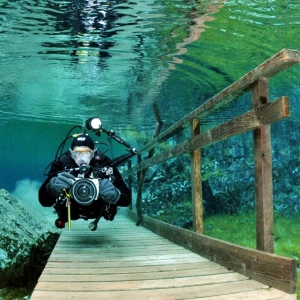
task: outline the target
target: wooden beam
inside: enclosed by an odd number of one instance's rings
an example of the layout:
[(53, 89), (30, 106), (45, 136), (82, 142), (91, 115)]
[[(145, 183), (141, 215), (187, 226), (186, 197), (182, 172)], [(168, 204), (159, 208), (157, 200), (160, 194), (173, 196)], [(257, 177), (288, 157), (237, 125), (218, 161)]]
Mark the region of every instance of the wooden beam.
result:
[(262, 77), (269, 78), (292, 66), (293, 65), (300, 62), (300, 54), (298, 50), (284, 49), (279, 52), (251, 71), (219, 93), (174, 124), (162, 133), (155, 139), (154, 139), (139, 150), (139, 153), (153, 147), (158, 143), (164, 141), (183, 129), (186, 124), (191, 122), (194, 118), (206, 116), (213, 108), (215, 110), (225, 104), (235, 99), (250, 89), (253, 82)]
[[(146, 228), (163, 237), (212, 261), (241, 274), (260, 282), (291, 294), (295, 293), (296, 289), (297, 271), (296, 260), (245, 247), (240, 246), (227, 242), (200, 234), (162, 222), (146, 216), (143, 216), (141, 224)], [(124, 213), (134, 221), (136, 218), (136, 213), (125, 209)]]
[[(193, 225), (194, 231), (199, 233), (203, 233), (204, 228), (203, 221), (203, 208), (202, 189), (202, 185), (201, 162), (201, 149), (197, 148), (191, 152), (191, 174), (192, 192), (193, 214)], [(191, 126), (191, 132), (192, 138), (200, 134), (200, 123), (199, 119), (193, 119)]]
[[(274, 235), (273, 198), (272, 175), (272, 161), (271, 144), (270, 125), (268, 124), (258, 128), (253, 131), (254, 143), (254, 155), (255, 177), (255, 188), (256, 210), (256, 239), (257, 249), (273, 253), (274, 251)], [(268, 78), (263, 78), (258, 80), (253, 84), (252, 95), (253, 109), (258, 108), (268, 102), (269, 95), (268, 94)]]
[(249, 131), (251, 131), (264, 125), (282, 120), (290, 116), (289, 100), (288, 97), (281, 97), (281, 98), (265, 104), (216, 127), (212, 129), (200, 134), (177, 145), (168, 151), (163, 152), (149, 159), (144, 160), (140, 163), (131, 168), (131, 172), (136, 172), (143, 169), (162, 162), (185, 153), (194, 151), (195, 149), (210, 145), (227, 138)]
[[(136, 209), (138, 217), (137, 221), (137, 225), (141, 225), (140, 224), (142, 217), (142, 185), (138, 184), (141, 182), (142, 173), (140, 169), (138, 172), (137, 170), (137, 179), (138, 185), (137, 192), (136, 205)], [(137, 157), (137, 162), (140, 163), (141, 163), (142, 159), (141, 154), (138, 154)], [(131, 174), (130, 172), (129, 174)], [(132, 168), (131, 169), (132, 171)]]
[[(130, 191), (131, 196), (132, 194), (132, 174), (131, 174), (129, 175), (128, 176), (128, 187)], [(128, 164), (128, 168), (130, 171), (132, 164), (132, 163), (129, 159)], [(134, 208), (132, 206), (132, 202), (131, 200), (129, 207), (130, 209)]]

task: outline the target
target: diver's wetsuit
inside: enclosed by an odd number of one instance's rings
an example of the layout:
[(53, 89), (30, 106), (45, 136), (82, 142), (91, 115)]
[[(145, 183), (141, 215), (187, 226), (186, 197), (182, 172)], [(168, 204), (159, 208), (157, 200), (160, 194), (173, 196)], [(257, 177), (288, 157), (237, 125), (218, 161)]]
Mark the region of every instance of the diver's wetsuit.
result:
[[(96, 200), (89, 205), (84, 206), (79, 204), (74, 200), (71, 199), (71, 219), (76, 220), (80, 218), (87, 219), (95, 218), (102, 214), (106, 220), (112, 220), (117, 211), (117, 206), (127, 207), (131, 202), (131, 194), (122, 177), (119, 171), (116, 167), (112, 167), (114, 180), (112, 184), (121, 192), (120, 198), (116, 205), (109, 204), (105, 202), (100, 198)], [(67, 223), (68, 217), (66, 203), (54, 197), (47, 191), (46, 186), (52, 177), (56, 177), (58, 172), (62, 172), (66, 169), (74, 169), (79, 167), (72, 158), (70, 152), (68, 152), (53, 162), (48, 177), (39, 190), (39, 201), (43, 207), (50, 207), (54, 205), (60, 219)], [(107, 175), (100, 171), (99, 167), (100, 167), (105, 163), (110, 161), (109, 158), (96, 152), (94, 157), (90, 162), (90, 168), (87, 174), (84, 175), (84, 178), (90, 178), (91, 174), (95, 178), (107, 178), (112, 175)], [(78, 178), (79, 171), (74, 170), (69, 173)]]

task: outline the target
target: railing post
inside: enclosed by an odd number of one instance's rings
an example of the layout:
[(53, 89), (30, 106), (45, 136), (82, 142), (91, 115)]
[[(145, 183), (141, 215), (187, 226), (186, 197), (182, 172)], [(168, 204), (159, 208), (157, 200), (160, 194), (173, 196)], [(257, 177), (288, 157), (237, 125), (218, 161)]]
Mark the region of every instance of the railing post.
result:
[[(193, 214), (193, 227), (195, 232), (199, 233), (203, 233), (204, 229), (203, 222), (203, 212), (202, 189), (202, 185), (201, 162), (201, 150), (202, 149), (198, 148), (191, 152), (191, 174), (192, 192)], [(199, 119), (193, 119), (191, 123), (191, 132), (192, 138), (200, 133), (200, 123)]]
[[(130, 192), (132, 196), (132, 174), (131, 174), (129, 175), (128, 176), (128, 187), (130, 191)], [(130, 171), (132, 164), (132, 163), (129, 159), (128, 164), (128, 170)], [(131, 211), (133, 207), (132, 206), (132, 201), (129, 206), (129, 208)]]
[[(142, 220), (142, 189), (143, 185), (141, 183), (141, 176), (142, 172), (140, 171), (138, 172), (137, 173), (137, 183), (138, 181), (137, 196), (136, 202), (137, 218), (138, 218), (136, 224), (138, 226), (139, 226)], [(142, 160), (141, 154), (138, 154), (137, 157), (137, 163), (140, 163)]]
[[(271, 148), (270, 125), (268, 124), (254, 130), (254, 154), (255, 176), (255, 188), (256, 210), (256, 243), (257, 249), (272, 253), (274, 252), (274, 232), (273, 199), (272, 176), (272, 159)], [(268, 91), (268, 78), (261, 78), (254, 82), (252, 90), (252, 98), (253, 108), (256, 108), (263, 104), (267, 103), (269, 98)]]

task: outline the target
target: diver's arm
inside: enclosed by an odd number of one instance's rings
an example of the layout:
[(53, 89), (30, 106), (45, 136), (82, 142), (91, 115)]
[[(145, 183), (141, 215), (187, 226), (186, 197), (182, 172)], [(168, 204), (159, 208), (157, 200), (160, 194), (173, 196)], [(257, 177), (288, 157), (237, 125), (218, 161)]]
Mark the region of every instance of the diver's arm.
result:
[(56, 201), (56, 197), (50, 194), (46, 187), (52, 177), (56, 176), (57, 172), (58, 172), (64, 169), (63, 166), (62, 162), (59, 160), (55, 160), (57, 161), (54, 161), (51, 167), (49, 174), (53, 174), (48, 176), (48, 177), (42, 185), (39, 190), (38, 195), (39, 201), (42, 206), (46, 207), (50, 207), (54, 205)]
[(56, 200), (56, 197), (51, 196), (47, 191), (46, 187), (51, 178), (49, 177), (42, 185), (39, 190), (38, 196), (40, 204), (45, 207), (50, 207), (54, 205)]
[(114, 185), (120, 192), (120, 197), (117, 203), (117, 206), (120, 206), (125, 207), (130, 205), (132, 199), (130, 190), (129, 189), (125, 183), (120, 173), (117, 168), (114, 168), (114, 172), (115, 178)]
[[(113, 182), (113, 184), (120, 192), (120, 197), (117, 203), (115, 204), (118, 206), (126, 207), (130, 205), (131, 201), (132, 201), (131, 192), (124, 181), (120, 173), (120, 172), (116, 166), (113, 167), (113, 172), (115, 179)], [(107, 166), (109, 166), (109, 162), (112, 162), (112, 160), (106, 156), (104, 155), (102, 155), (102, 163), (106, 163)]]

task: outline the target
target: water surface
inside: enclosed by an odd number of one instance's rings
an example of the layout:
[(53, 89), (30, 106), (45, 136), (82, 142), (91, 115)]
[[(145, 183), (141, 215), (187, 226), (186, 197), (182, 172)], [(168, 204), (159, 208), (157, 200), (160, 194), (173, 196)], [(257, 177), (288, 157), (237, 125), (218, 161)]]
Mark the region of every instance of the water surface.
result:
[[(241, 1), (237, 0), (221, 1), (144, 0), (86, 1), (59, 1), (3, 0), (0, 4), (0, 111), (1, 136), (3, 141), (0, 179), (1, 187), (13, 192), (17, 181), (40, 182), (45, 179), (42, 174), (45, 167), (53, 158), (59, 144), (73, 125), (82, 125), (84, 120), (91, 116), (100, 116), (106, 129), (112, 129), (131, 144), (138, 148), (151, 139), (156, 125), (152, 105), (157, 103), (165, 129), (283, 48), (300, 49), (298, 37), (300, 18), (300, 5), (294, 1)], [(299, 140), (299, 66), (295, 66), (270, 80), (270, 99), (285, 95), (291, 98), (292, 114), (290, 120), (274, 125), (277, 133), (282, 133), (279, 140), (285, 145), (289, 145), (290, 139)], [(219, 111), (213, 117), (202, 120), (207, 127), (225, 120), (245, 109), (251, 108), (251, 95), (247, 94), (227, 109)]]

